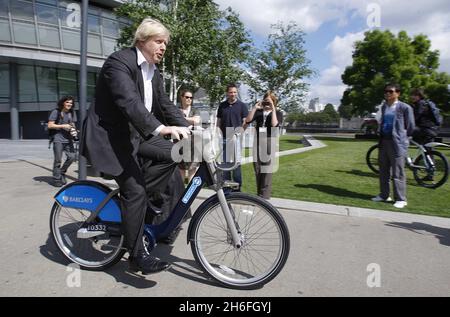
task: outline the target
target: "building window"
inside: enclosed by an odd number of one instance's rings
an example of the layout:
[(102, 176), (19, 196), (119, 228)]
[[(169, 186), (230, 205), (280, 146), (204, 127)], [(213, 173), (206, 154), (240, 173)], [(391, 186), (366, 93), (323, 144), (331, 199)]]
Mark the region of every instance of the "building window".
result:
[(29, 23), (14, 21), (13, 23), (14, 39), (16, 43), (28, 44), (35, 45), (37, 44), (36, 37), (35, 28), (34, 24), (30, 23)]
[(37, 3), (42, 3), (51, 5), (56, 6), (57, 4), (57, 0), (36, 0)]
[(74, 70), (70, 70), (60, 69), (59, 68), (58, 73), (59, 98), (68, 95), (74, 96), (75, 99), (79, 99), (77, 97), (77, 86), (78, 88), (77, 81), (77, 72)]
[(113, 20), (105, 18), (102, 18), (103, 34), (107, 36), (117, 38), (119, 35), (119, 26), (117, 22)]
[(2, 41), (11, 42), (11, 38), (9, 21), (0, 18), (0, 30), (2, 30), (0, 33), (0, 41)]
[(113, 53), (116, 45), (116, 41), (117, 40), (104, 37), (103, 40), (103, 52), (104, 56), (108, 56)]
[(22, 65), (18, 65), (17, 70), (18, 68), (18, 81), (19, 99), (18, 97), (19, 102), (38, 102), (36, 84), (36, 79), (34, 70), (34, 66)]
[(10, 1), (6, 0), (0, 0), (0, 16), (3, 17), (8, 17), (8, 2)]
[(9, 82), (10, 84), (9, 77), (9, 64), (0, 64), (0, 103), (9, 103), (10, 101), (10, 87)]
[(92, 101), (95, 95), (96, 79), (96, 73), (88, 72), (87, 77), (87, 100), (88, 102)]
[(34, 21), (34, 19), (33, 6), (31, 2), (20, 1), (16, 0), (17, 1), (10, 1), (10, 8), (13, 19), (18, 19), (25, 20)]
[(87, 42), (88, 53), (92, 53), (96, 54), (101, 55), (101, 41), (100, 36), (92, 34), (88, 34), (88, 44)]
[(41, 5), (37, 4), (36, 7), (37, 15), (39, 23), (40, 22), (58, 25), (58, 11), (56, 7), (53, 7), (45, 5)]
[(99, 17), (94, 15), (88, 15), (88, 30), (89, 32), (100, 33), (100, 28)]
[(58, 97), (57, 94), (57, 76), (55, 68), (44, 67), (36, 66), (36, 72), (38, 80), (38, 86), (39, 102), (56, 102)]
[(80, 37), (80, 33), (79, 31), (75, 32), (64, 29), (62, 30), (63, 38), (63, 45), (64, 49), (78, 51), (80, 51), (80, 41), (81, 41)]
[(57, 27), (47, 26), (43, 25), (39, 25), (39, 34), (40, 44), (41, 46), (45, 46), (57, 48), (61, 48), (60, 41), (59, 32), (59, 28)]

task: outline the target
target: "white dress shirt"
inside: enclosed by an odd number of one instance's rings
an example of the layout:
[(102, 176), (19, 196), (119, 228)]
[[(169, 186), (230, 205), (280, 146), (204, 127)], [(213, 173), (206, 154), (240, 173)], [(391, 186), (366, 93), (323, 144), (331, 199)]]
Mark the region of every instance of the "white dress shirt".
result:
[[(140, 50), (136, 46), (137, 54), (137, 63), (141, 68), (144, 86), (144, 101), (146, 109), (151, 113), (152, 109), (153, 99), (153, 94), (152, 81), (156, 68), (155, 64), (150, 64), (145, 58)], [(165, 125), (161, 125), (151, 134), (158, 135)]]

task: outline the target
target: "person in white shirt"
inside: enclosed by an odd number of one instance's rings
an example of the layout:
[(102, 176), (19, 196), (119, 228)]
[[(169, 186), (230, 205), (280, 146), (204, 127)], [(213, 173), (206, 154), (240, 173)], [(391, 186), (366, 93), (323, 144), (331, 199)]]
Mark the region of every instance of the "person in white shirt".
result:
[(146, 180), (138, 160), (138, 153), (156, 162), (164, 160), (172, 144), (165, 136), (169, 136), (176, 140), (187, 136), (189, 124), (184, 118), (181, 112), (170, 100), (163, 87), (163, 79), (156, 65), (162, 61), (168, 44), (170, 33), (164, 25), (155, 19), (147, 18), (137, 27), (132, 47), (115, 52), (107, 58), (98, 77), (95, 94), (95, 102), (90, 106), (87, 118), (83, 126), (80, 153), (88, 159), (95, 170), (112, 176), (119, 185), (122, 208), (122, 222), (125, 238), (125, 245), (129, 252), (130, 270), (134, 272), (140, 271), (145, 274), (158, 272), (169, 268), (170, 264), (147, 254), (143, 244), (144, 222), (148, 206), (146, 190)]

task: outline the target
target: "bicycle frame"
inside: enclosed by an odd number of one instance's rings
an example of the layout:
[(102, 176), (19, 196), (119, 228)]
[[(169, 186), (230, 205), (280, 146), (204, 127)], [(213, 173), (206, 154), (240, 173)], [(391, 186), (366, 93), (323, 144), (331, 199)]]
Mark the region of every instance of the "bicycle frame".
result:
[[(106, 231), (117, 234), (118, 232), (117, 224), (122, 222), (119, 193), (119, 189), (111, 191), (106, 185), (91, 181), (79, 181), (70, 184), (59, 191), (54, 197), (58, 204), (68, 207), (88, 210), (92, 212), (88, 218), (77, 233), (78, 238), (91, 238), (105, 233)], [(223, 211), (235, 247), (239, 248), (242, 244), (239, 234), (232, 216), (232, 212), (228, 206), (223, 188), (223, 182), (217, 170), (230, 170), (239, 165), (238, 161), (230, 168), (220, 168), (216, 165), (214, 159), (210, 162), (202, 161), (199, 168), (169, 216), (164, 222), (158, 225), (145, 224), (144, 232), (150, 242), (149, 247), (152, 248), (156, 245), (157, 240), (168, 236), (182, 221), (203, 186), (213, 186)], [(99, 224), (98, 220), (100, 220), (100, 224), (105, 224), (105, 231), (96, 230), (95, 224)], [(239, 142), (236, 142), (235, 149), (239, 146)], [(93, 230), (88, 227), (92, 225)], [(110, 226), (112, 230), (108, 230)]]
[(422, 145), (418, 143), (411, 139), (410, 142), (414, 145), (418, 147), (419, 155), (418, 155), (413, 159), (410, 161), (412, 162), (407, 165), (411, 168), (419, 168), (419, 169), (423, 168), (422, 166), (418, 166), (412, 163), (416, 161), (420, 154), (423, 158), (424, 163), (425, 161), (425, 169), (435, 168), (434, 167), (434, 163), (432, 159), (430, 157), (429, 152), (427, 148), (433, 148), (439, 146), (450, 147), (449, 145), (442, 143), (436, 142), (432, 142)]

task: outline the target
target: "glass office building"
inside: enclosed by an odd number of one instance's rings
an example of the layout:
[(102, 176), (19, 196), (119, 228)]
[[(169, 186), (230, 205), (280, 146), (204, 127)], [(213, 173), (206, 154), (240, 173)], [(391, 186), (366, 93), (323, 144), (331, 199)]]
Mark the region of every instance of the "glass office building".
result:
[[(0, 138), (8, 138), (17, 139), (46, 138), (45, 126), (49, 112), (56, 107), (57, 100), (64, 95), (73, 95), (78, 101), (79, 87), (81, 1), (71, 0), (67, 1), (49, 0), (0, 0)], [(97, 75), (106, 57), (115, 50), (120, 28), (127, 22), (113, 16), (113, 9), (123, 1), (100, 0), (96, 1), (90, 0), (88, 15), (88, 103), (93, 97)]]

